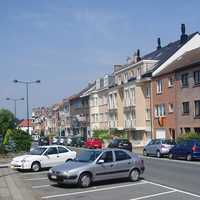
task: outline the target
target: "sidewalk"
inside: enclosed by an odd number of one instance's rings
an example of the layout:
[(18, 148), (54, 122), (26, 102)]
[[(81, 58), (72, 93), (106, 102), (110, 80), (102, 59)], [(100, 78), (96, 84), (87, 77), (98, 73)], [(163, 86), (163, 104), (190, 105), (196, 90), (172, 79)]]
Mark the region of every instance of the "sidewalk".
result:
[(0, 199), (3, 200), (36, 200), (40, 198), (35, 197), (32, 191), (28, 188), (26, 184), (24, 183), (22, 178), (20, 178), (20, 173), (9, 168), (1, 168), (0, 171)]

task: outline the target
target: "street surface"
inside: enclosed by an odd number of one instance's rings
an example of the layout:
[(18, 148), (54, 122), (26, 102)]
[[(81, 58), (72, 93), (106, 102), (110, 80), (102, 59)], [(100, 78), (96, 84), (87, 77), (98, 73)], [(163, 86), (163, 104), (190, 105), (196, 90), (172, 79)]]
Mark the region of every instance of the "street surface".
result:
[(49, 182), (46, 175), (47, 174), (47, 170), (42, 171), (38, 173), (27, 172), (23, 173), (17, 173), (20, 178), (31, 191), (40, 199), (65, 200), (73, 200), (77, 199), (82, 200), (109, 200), (113, 199), (118, 200), (138, 200), (143, 199), (166, 200), (195, 200), (200, 199), (200, 162), (190, 162), (146, 157), (144, 158), (146, 170), (142, 178), (139, 182), (131, 182), (127, 180), (121, 180), (101, 182), (95, 183), (91, 187), (84, 189), (72, 185), (63, 187), (58, 186), (54, 183)]

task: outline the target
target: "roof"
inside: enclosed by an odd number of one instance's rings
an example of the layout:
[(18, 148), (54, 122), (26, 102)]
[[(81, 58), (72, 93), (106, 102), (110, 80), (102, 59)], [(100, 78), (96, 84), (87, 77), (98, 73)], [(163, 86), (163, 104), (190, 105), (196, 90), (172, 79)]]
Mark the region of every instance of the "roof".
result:
[[(182, 42), (182, 44), (180, 40), (173, 42), (172, 42), (165, 46), (146, 55), (142, 57), (142, 60), (158, 60), (154, 67), (151, 71), (153, 71), (155, 70), (160, 66), (167, 60), (176, 52), (186, 43), (195, 35), (199, 32), (196, 32), (189, 35), (188, 34), (188, 38), (186, 42)], [(150, 71), (146, 72), (149, 73), (149, 72)]]
[[(28, 127), (28, 120), (27, 119), (23, 119), (19, 124), (18, 126), (21, 127)], [(29, 119), (29, 127), (33, 126), (32, 125), (32, 121), (33, 120)]]
[(162, 74), (171, 72), (177, 70), (181, 68), (193, 66), (193, 65), (198, 64), (200, 63), (200, 48), (196, 48), (196, 49), (191, 50), (185, 53), (181, 56), (176, 59), (175, 61), (168, 65), (168, 68), (165, 68), (163, 71), (162, 69)]

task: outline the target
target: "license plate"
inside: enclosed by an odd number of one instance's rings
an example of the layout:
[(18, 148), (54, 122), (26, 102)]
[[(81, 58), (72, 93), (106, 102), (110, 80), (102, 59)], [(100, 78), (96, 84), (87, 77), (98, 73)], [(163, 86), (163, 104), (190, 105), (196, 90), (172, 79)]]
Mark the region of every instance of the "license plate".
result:
[(52, 180), (53, 179), (57, 179), (56, 175), (51, 175)]

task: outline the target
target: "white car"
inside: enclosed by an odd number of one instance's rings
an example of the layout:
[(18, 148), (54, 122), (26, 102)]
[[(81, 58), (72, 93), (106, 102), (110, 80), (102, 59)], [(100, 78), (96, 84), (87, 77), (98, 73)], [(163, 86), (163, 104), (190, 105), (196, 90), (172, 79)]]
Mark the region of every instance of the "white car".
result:
[(70, 160), (72, 160), (76, 158), (76, 152), (69, 149), (63, 146), (59, 145), (51, 145), (49, 146), (40, 146), (36, 147), (29, 152), (28, 154), (16, 157), (12, 160), (11, 164), (11, 168), (16, 169), (30, 169), (35, 172), (39, 171), (42, 168), (46, 168), (51, 167), (62, 164), (67, 161)]

